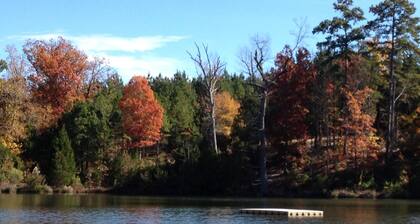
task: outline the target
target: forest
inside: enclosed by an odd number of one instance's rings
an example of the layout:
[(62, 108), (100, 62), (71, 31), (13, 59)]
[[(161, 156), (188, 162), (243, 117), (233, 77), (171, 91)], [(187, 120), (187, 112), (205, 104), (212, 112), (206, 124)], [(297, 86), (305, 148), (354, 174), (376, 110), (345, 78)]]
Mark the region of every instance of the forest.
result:
[(124, 83), (117, 71), (108, 64), (106, 58), (90, 57), (71, 42), (61, 37), (48, 40), (28, 39), (20, 49), (10, 45), (6, 50), (7, 56), (0, 60), (0, 186), (1, 192), (50, 193), (107, 192), (120, 194), (315, 197), (420, 197), (420, 19), (415, 16), (416, 9), (414, 3), (408, 0), (385, 0), (371, 6), (367, 14), (350, 0), (337, 0), (332, 6), (337, 16), (324, 20), (312, 30), (311, 35), (322, 36), (313, 53), (301, 44), (306, 34), (299, 26), (295, 42), (287, 45), (271, 59), (268, 54), (270, 47), (269, 38), (259, 35), (253, 36), (238, 57), (244, 72), (235, 74), (227, 71), (223, 60), (204, 43), (197, 43), (194, 50), (184, 54), (196, 66), (197, 74), (187, 74), (181, 69), (170, 77), (153, 74), (134, 75), (128, 83)]

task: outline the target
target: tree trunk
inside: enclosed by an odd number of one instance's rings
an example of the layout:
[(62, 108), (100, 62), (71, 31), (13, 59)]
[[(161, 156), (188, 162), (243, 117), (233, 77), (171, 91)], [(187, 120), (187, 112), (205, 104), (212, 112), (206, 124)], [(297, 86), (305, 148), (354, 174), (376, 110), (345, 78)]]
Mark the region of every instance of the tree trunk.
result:
[(395, 12), (394, 10), (394, 15), (392, 20), (391, 35), (391, 44), (390, 61), (389, 76), (390, 74), (389, 89), (389, 104), (388, 119), (388, 123), (386, 143), (386, 161), (390, 158), (395, 146), (396, 129), (395, 124), (395, 93), (396, 83), (394, 71), (394, 65), (395, 43)]
[(260, 112), (260, 139), (259, 160), (259, 164), (260, 186), (260, 192), (261, 196), (262, 196), (266, 195), (267, 191), (267, 168), (266, 170), (267, 158), (266, 156), (267, 142), (265, 124), (266, 110), (267, 106), (268, 96), (267, 90), (264, 90), (262, 96), (261, 95)]
[(211, 110), (211, 130), (213, 141), (213, 147), (216, 154), (220, 154), (219, 153), (217, 142), (216, 125), (215, 110), (215, 106), (214, 95), (211, 90), (210, 92)]

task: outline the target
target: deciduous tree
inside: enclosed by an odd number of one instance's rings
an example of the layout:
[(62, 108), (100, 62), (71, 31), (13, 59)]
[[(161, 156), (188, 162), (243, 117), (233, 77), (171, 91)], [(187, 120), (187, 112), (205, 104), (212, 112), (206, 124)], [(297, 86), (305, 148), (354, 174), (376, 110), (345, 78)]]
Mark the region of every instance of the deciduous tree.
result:
[[(209, 108), (210, 112), (211, 133), (212, 139), (213, 148), (216, 154), (220, 153), (219, 152), (217, 144), (216, 126), (215, 99), (215, 95), (218, 89), (218, 83), (220, 79), (225, 66), (225, 63), (221, 61), (220, 57), (217, 55), (211, 55), (208, 50), (208, 46), (203, 44), (202, 51), (200, 47), (196, 44), (197, 51), (195, 56), (188, 52), (188, 53), (198, 68), (199, 74), (202, 78), (205, 90), (204, 89), (205, 101)], [(204, 55), (201, 54), (204, 53)]]
[(147, 79), (141, 76), (134, 76), (124, 88), (124, 93), (119, 105), (122, 112), (122, 123), (124, 131), (131, 139), (129, 147), (145, 147), (154, 145), (161, 139), (161, 133), (160, 131), (163, 123), (163, 110), (162, 108), (156, 99), (153, 92), (148, 83)]
[(23, 139), (26, 135), (26, 126), (31, 115), (27, 113), (30, 109), (29, 95), (25, 77), (27, 70), (27, 65), (21, 56), (17, 54), (17, 52), (14, 48), (8, 47), (7, 68), (4, 80), (0, 78), (0, 143), (3, 143), (6, 147), (10, 149), (15, 153), (19, 153), (21, 148), (19, 141)]
[[(307, 149), (306, 140), (309, 136), (308, 127), (306, 121), (309, 111), (310, 91), (316, 74), (316, 70), (308, 50), (300, 47), (295, 53), (288, 45), (276, 56), (276, 67), (273, 73), (276, 84), (273, 86), (272, 93), (270, 100), (273, 106), (270, 111), (270, 126), (269, 124), (270, 135), (273, 145), (279, 148), (282, 156), (282, 164), (292, 164), (293, 162), (301, 159)], [(285, 170), (290, 169), (289, 165), (286, 165)]]
[(217, 132), (221, 133), (226, 136), (230, 136), (231, 133), (234, 120), (239, 113), (239, 110), (240, 106), (239, 102), (234, 99), (227, 91), (224, 91), (219, 93), (215, 95), (216, 108), (215, 113), (216, 111), (216, 128)]
[(75, 47), (68, 41), (60, 37), (49, 41), (37, 40), (28, 40), (23, 49), (30, 64), (32, 65), (33, 71), (29, 78), (30, 86), (34, 101), (45, 107), (50, 107), (52, 110), (51, 116), (56, 120), (60, 117), (63, 112), (70, 110), (72, 105), (75, 101), (83, 99), (83, 83), (85, 75), (89, 65), (86, 55)]

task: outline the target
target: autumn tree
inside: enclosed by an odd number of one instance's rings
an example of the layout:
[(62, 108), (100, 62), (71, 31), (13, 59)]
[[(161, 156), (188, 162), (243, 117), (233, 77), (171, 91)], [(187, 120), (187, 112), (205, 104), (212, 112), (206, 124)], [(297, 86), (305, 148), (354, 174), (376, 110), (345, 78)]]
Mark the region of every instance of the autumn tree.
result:
[(31, 116), (32, 115), (26, 113), (31, 110), (29, 99), (29, 95), (25, 77), (27, 70), (27, 66), (23, 58), (19, 55), (17, 53), (16, 49), (10, 47), (6, 49), (8, 53), (7, 62), (7, 68), (5, 78), (0, 80), (0, 142), (15, 153), (19, 153), (21, 149), (19, 141), (26, 137), (26, 127)]
[(196, 49), (197, 51), (195, 55), (188, 52), (190, 57), (194, 62), (198, 69), (198, 72), (203, 81), (205, 101), (210, 112), (210, 122), (211, 124), (210, 131), (212, 138), (211, 143), (212, 141), (213, 148), (216, 154), (220, 153), (219, 152), (217, 144), (216, 122), (216, 118), (215, 107), (216, 109), (215, 100), (215, 95), (218, 89), (218, 83), (220, 79), (222, 73), (225, 67), (225, 63), (221, 61), (220, 57), (217, 55), (211, 55), (208, 50), (208, 46), (203, 44), (202, 49), (196, 43)]
[(408, 86), (397, 86), (397, 82), (401, 80), (402, 71), (401, 66), (406, 59), (412, 55), (418, 55), (419, 53), (420, 33), (419, 18), (415, 16), (416, 9), (414, 4), (408, 0), (385, 0), (375, 5), (371, 6), (370, 10), (375, 16), (374, 20), (369, 21), (367, 26), (374, 34), (378, 41), (376, 48), (380, 51), (385, 53), (388, 57), (387, 61), (388, 65), (388, 111), (386, 139), (386, 153), (388, 160), (396, 149), (397, 145), (397, 122), (396, 105), (398, 100), (404, 93)]
[(162, 108), (156, 99), (153, 92), (148, 83), (147, 79), (141, 76), (134, 76), (124, 88), (124, 93), (119, 105), (122, 112), (122, 123), (125, 133), (131, 138), (130, 141), (129, 147), (145, 147), (154, 145), (160, 140), (161, 136), (160, 130), (162, 126), (163, 118), (163, 110)]
[(352, 165), (352, 168), (357, 170), (368, 164), (372, 165), (378, 158), (379, 154), (379, 146), (376, 142), (375, 128), (373, 126), (374, 119), (370, 114), (366, 113), (365, 108), (366, 101), (367, 101), (372, 93), (372, 90), (368, 87), (354, 91), (344, 90), (345, 94), (347, 107), (349, 111), (346, 124), (345, 122), (341, 128), (345, 129), (349, 136), (347, 142), (350, 157), (349, 161), (344, 161)]
[[(335, 65), (328, 62), (326, 58), (328, 57), (327, 53), (319, 52), (313, 60), (317, 68), (317, 72), (312, 89), (311, 98), (311, 108), (309, 116), (312, 121), (312, 134), (314, 137), (314, 147), (325, 163), (326, 167), (329, 167), (331, 157), (330, 155), (330, 151), (336, 149), (336, 136), (338, 121), (337, 111), (339, 110), (337, 103), (337, 99), (336, 92), (337, 86), (334, 82), (331, 72), (331, 67)], [(324, 170), (327, 172), (330, 170), (326, 169)]]
[[(359, 55), (353, 55), (348, 62), (338, 62), (339, 66), (348, 68), (348, 72), (345, 85), (340, 88), (343, 93), (347, 111), (342, 117), (343, 122), (341, 123), (342, 133), (347, 133), (343, 140), (344, 148), (348, 146), (349, 151), (352, 156), (354, 163), (358, 154), (356, 151), (363, 152), (364, 159), (369, 158), (374, 162), (373, 158), (377, 158), (378, 154), (376, 139), (376, 129), (373, 127), (374, 117), (369, 111), (369, 104), (374, 104), (373, 96), (374, 92), (368, 80), (369, 76), (369, 68), (367, 60), (363, 57)], [(361, 160), (363, 158), (357, 158)], [(357, 163), (355, 165), (357, 168)]]
[(27, 41), (23, 49), (26, 56), (33, 69), (32, 73), (29, 77), (30, 88), (35, 102), (45, 107), (51, 107), (51, 115), (55, 120), (60, 117), (62, 113), (69, 110), (75, 101), (83, 99), (83, 83), (85, 75), (89, 65), (86, 55), (75, 47), (68, 41), (60, 37), (49, 41), (37, 40), (31, 40)]
[(216, 128), (217, 132), (221, 133), (226, 136), (230, 136), (232, 131), (232, 128), (234, 120), (235, 119), (239, 112), (240, 105), (229, 93), (229, 92), (224, 91), (224, 92), (217, 93), (215, 97), (216, 107), (215, 111), (216, 113)]
[(281, 151), (277, 152), (283, 157), (281, 163), (286, 173), (292, 168), (291, 165), (301, 165), (299, 164), (292, 164), (296, 161), (302, 160), (307, 148), (306, 141), (309, 136), (308, 125), (306, 121), (310, 107), (309, 103), (310, 99), (310, 92), (312, 84), (316, 74), (316, 70), (308, 50), (300, 48), (295, 52), (287, 45), (283, 51), (277, 54), (275, 63), (276, 67), (273, 73), (276, 84), (273, 86), (272, 93), (270, 100), (273, 106), (270, 110), (269, 116), (271, 121), (269, 126), (271, 143)]

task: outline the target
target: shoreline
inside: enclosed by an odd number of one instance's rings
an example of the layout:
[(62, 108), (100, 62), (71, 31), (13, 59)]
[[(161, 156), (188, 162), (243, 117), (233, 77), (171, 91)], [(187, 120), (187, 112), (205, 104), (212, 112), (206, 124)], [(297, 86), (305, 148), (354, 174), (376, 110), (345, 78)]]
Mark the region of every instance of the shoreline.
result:
[(0, 194), (28, 194), (51, 195), (72, 195), (95, 194), (120, 195), (121, 196), (139, 196), (162, 197), (198, 197), (196, 198), (205, 197), (230, 198), (262, 198), (266, 199), (275, 198), (306, 199), (368, 199), (372, 200), (391, 199), (419, 199), (410, 195), (406, 191), (398, 195), (393, 195), (384, 191), (368, 190), (337, 189), (323, 194), (310, 192), (307, 191), (302, 193), (285, 193), (281, 194), (275, 193), (269, 194), (265, 196), (259, 196), (253, 193), (227, 194), (181, 194), (159, 193), (160, 192), (152, 193), (142, 193), (137, 191), (118, 190), (118, 188), (104, 187), (81, 188), (75, 189), (69, 186), (55, 188), (45, 185), (45, 189), (49, 189), (43, 191), (37, 192), (33, 190), (27, 189), (25, 185), (0, 185)]

